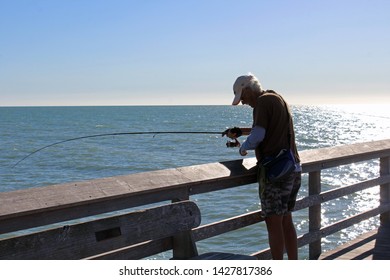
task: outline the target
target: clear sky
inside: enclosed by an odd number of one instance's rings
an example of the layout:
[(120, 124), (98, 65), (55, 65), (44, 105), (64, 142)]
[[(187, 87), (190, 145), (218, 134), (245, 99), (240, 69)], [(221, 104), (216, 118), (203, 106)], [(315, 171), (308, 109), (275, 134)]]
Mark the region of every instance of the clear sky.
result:
[(180, 0), (174, 1), (152, 0), (0, 0), (0, 106), (64, 105), (164, 105), (231, 104), (233, 96), (232, 85), (237, 76), (251, 72), (258, 77), (264, 88), (278, 90), (292, 104), (323, 103), (390, 103), (390, 1), (386, 0), (222, 0)]

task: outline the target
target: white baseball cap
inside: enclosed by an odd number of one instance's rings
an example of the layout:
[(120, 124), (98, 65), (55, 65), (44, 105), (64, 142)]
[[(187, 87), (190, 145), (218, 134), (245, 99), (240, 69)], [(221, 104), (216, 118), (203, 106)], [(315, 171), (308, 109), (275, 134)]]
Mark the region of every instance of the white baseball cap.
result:
[(237, 78), (233, 86), (233, 90), (235, 95), (232, 105), (237, 105), (239, 104), (241, 100), (242, 90), (250, 85), (252, 79), (256, 79), (254, 76), (249, 74), (250, 75), (244, 75)]

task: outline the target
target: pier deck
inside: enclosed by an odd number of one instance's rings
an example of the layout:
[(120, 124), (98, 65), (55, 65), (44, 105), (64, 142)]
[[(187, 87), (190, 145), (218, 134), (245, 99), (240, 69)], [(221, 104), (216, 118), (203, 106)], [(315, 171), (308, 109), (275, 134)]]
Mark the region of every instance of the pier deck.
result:
[(359, 236), (352, 241), (344, 244), (332, 250), (325, 252), (320, 256), (319, 260), (390, 260), (390, 223), (380, 227), (379, 228), (366, 233)]

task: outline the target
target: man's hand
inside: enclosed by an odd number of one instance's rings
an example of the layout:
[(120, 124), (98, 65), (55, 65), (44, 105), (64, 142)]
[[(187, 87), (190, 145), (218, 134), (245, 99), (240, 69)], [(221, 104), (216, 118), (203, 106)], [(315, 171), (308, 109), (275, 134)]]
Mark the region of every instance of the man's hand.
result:
[(227, 135), (226, 136), (232, 139), (235, 139), (241, 136), (242, 134), (242, 130), (240, 128), (236, 127), (233, 128), (230, 128), (226, 130), (222, 133), (222, 137), (223, 136)]
[(239, 150), (240, 155), (243, 156), (245, 156), (249, 153), (244, 149), (243, 149), (242, 145)]

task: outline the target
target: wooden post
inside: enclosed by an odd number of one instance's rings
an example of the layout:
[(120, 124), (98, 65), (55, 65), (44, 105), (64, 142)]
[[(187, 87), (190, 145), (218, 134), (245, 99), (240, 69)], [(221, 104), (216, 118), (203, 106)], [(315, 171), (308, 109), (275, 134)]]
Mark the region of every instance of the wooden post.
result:
[[(181, 232), (174, 236), (172, 242), (173, 242), (172, 251), (172, 259), (177, 260), (187, 259), (198, 255), (197, 249), (191, 231), (187, 231), (185, 232)], [(190, 199), (189, 194), (189, 189), (184, 189), (186, 190), (177, 195), (171, 202), (173, 203), (188, 200)]]
[[(321, 204), (320, 204), (309, 207), (309, 232), (315, 232), (321, 229)], [(321, 171), (309, 172), (309, 195), (316, 195), (321, 193)], [(309, 244), (309, 259), (313, 260), (314, 259), (318, 259), (321, 253), (321, 237), (320, 239)]]
[(172, 259), (177, 260), (187, 259), (198, 256), (198, 253), (195, 241), (194, 240), (191, 230), (188, 231), (180, 233), (173, 237), (173, 252)]
[[(390, 203), (390, 183), (388, 183), (380, 185), (380, 202), (381, 204)], [(383, 157), (385, 158), (380, 158), (380, 176), (390, 175), (390, 157)], [(380, 215), (380, 219), (381, 225), (383, 225), (387, 223), (390, 223), (390, 212), (385, 212)]]

